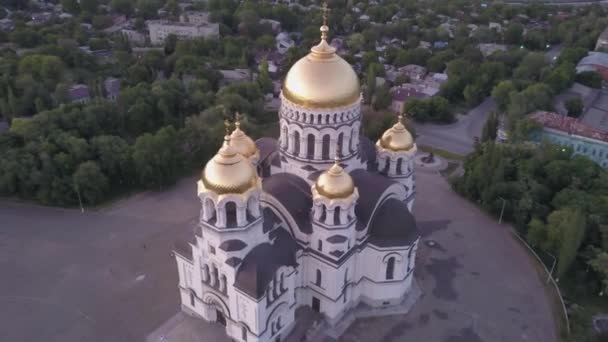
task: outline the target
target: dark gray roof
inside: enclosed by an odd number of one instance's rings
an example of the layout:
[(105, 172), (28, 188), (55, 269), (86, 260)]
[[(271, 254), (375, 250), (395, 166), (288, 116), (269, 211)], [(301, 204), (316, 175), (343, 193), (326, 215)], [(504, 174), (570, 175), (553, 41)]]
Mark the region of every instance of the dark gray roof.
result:
[(228, 265), (232, 267), (235, 267), (239, 265), (242, 261), (242, 259), (237, 257), (230, 257), (224, 262)]
[(376, 171), (376, 147), (374, 143), (370, 139), (365, 136), (360, 136), (359, 150), (359, 154), (362, 161), (368, 163), (368, 170), (372, 171)]
[(373, 217), (370, 229), (370, 234), (369, 243), (381, 247), (408, 246), (419, 237), (419, 234), (414, 217), (409, 211), (405, 203), (397, 199), (388, 198), (376, 212)]
[(396, 183), (395, 182), (379, 174), (366, 171), (366, 170), (358, 169), (360, 170), (355, 170), (350, 173), (359, 192), (359, 197), (355, 209), (355, 213), (358, 219), (362, 223), (357, 228), (363, 229), (369, 224), (373, 211), (377, 203), (381, 200), (381, 196), (387, 188)]
[(174, 252), (186, 258), (191, 261), (193, 260), (192, 248), (189, 242), (191, 242), (194, 240), (194, 236), (190, 241), (179, 240), (174, 243)]
[(246, 243), (240, 240), (236, 239), (230, 239), (232, 240), (227, 240), (223, 242), (219, 245), (219, 248), (223, 250), (228, 252), (235, 251), (239, 251), (245, 248), (247, 245)]
[(274, 152), (278, 150), (278, 143), (276, 139), (267, 137), (264, 137), (259, 139), (255, 142), (260, 154), (260, 162), (265, 160)]
[(296, 222), (300, 231), (306, 234), (312, 234), (312, 229), (310, 215), (312, 204), (312, 199), (310, 187), (304, 180), (292, 174), (284, 173), (279, 173), (264, 179), (262, 184), (263, 190), (277, 199), (285, 208)]
[(281, 221), (279, 217), (269, 208), (264, 208), (263, 211), (263, 215), (264, 219), (263, 224), (263, 232), (265, 233), (269, 231), (274, 227), (275, 223), (280, 223)]
[(289, 266), (296, 267), (297, 265), (295, 254), (299, 247), (288, 232), (283, 229), (277, 229), (276, 238), (272, 243), (263, 243), (253, 248), (246, 256), (237, 272), (235, 282), (235, 286), (242, 291), (254, 298), (258, 299), (263, 296), (268, 285), (272, 280), (277, 269), (282, 266)]
[(327, 237), (327, 241), (333, 244), (338, 243), (342, 243), (346, 241), (348, 239), (345, 236), (336, 234), (337, 235), (333, 235), (328, 238)]

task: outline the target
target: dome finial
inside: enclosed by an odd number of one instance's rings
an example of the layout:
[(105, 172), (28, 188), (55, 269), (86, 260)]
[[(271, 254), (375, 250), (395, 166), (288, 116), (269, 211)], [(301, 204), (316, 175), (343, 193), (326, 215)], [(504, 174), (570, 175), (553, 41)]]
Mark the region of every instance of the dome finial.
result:
[(327, 40), (327, 34), (329, 30), (328, 23), (328, 15), (330, 11), (330, 9), (329, 9), (326, 1), (324, 1), (322, 7), (322, 12), (323, 24), (320, 29), (321, 33), (321, 39), (323, 40)]
[(242, 114), (237, 111), (236, 113), (235, 111), (235, 125), (236, 129), (239, 129), (240, 127), (240, 120), (242, 116)]
[(225, 132), (224, 141), (224, 145), (229, 145), (230, 139), (230, 127), (231, 125), (229, 120), (227, 119), (224, 120)]

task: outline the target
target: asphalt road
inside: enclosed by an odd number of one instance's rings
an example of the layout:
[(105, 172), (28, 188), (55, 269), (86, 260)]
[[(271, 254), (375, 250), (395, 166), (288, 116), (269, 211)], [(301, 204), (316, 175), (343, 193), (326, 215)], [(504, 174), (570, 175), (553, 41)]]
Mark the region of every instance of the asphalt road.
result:
[(461, 155), (465, 155), (473, 151), (474, 141), (474, 137), (480, 136), (487, 117), (489, 113), (496, 110), (495, 102), (491, 98), (487, 98), (478, 106), (469, 111), (466, 115), (461, 115), (456, 123), (445, 125), (440, 125), (427, 123), (423, 124), (416, 122), (415, 127), (417, 136), (416, 141), (418, 145), (428, 145)]
[[(47, 208), (23, 204), (0, 203), (0, 341), (38, 342), (139, 341), (179, 311), (176, 265), (170, 254), (175, 239), (190, 236), (198, 215), (200, 203), (196, 197), (194, 179), (185, 179), (174, 188), (164, 192), (140, 194), (104, 210), (82, 214), (78, 211)], [(488, 342), (513, 341), (555, 342), (553, 318), (543, 286), (533, 268), (533, 263), (521, 246), (514, 242), (505, 229), (468, 202), (454, 194), (441, 176), (419, 172), (417, 176), (417, 198), (414, 210), (425, 240), (434, 240), (437, 244), (433, 249), (423, 244), (419, 250), (416, 275), (425, 294), (409, 315), (366, 320), (355, 324), (342, 341), (402, 341), (406, 340), (441, 342)]]

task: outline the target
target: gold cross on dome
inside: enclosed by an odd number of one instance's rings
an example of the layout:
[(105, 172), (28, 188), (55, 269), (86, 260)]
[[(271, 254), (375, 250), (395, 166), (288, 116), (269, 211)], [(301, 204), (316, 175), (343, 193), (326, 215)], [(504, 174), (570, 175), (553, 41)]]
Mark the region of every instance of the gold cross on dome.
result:
[(327, 26), (328, 21), (328, 17), (330, 10), (328, 7), (327, 3), (325, 0), (322, 5), (322, 9), (323, 25), (326, 26)]

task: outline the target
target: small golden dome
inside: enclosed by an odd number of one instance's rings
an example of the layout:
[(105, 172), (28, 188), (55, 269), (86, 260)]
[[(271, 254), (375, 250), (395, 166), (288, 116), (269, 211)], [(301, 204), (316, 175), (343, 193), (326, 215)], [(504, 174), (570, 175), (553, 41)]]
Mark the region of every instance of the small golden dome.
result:
[(257, 150), (258, 151), (254, 141), (240, 129), (240, 122), (236, 120), (235, 124), (236, 128), (231, 134), (230, 139), (230, 146), (238, 153), (239, 153), (245, 157), (248, 158), (256, 154)]
[(411, 149), (414, 145), (414, 141), (412, 136), (403, 124), (401, 115), (399, 115), (398, 122), (386, 131), (384, 133), (378, 142), (381, 147), (394, 151), (406, 151)]
[(230, 144), (230, 137), (227, 135), (223, 146), (218, 152), (206, 165), (202, 174), (201, 180), (206, 188), (219, 194), (236, 193), (243, 193), (256, 185), (257, 181), (257, 175), (251, 163), (242, 155), (237, 152)]
[(328, 27), (324, 24), (321, 28), (322, 40), (318, 45), (312, 48), (310, 53), (295, 63), (288, 72), (283, 85), (283, 95), (290, 101), (307, 108), (329, 108), (345, 106), (355, 103), (360, 97), (360, 90), (359, 79), (350, 64), (336, 54), (336, 50), (328, 44), (326, 39)]
[(328, 198), (332, 199), (349, 197), (355, 190), (353, 179), (339, 164), (336, 159), (336, 163), (329, 169), (321, 174), (318, 178), (315, 184), (315, 187), (318, 193)]

